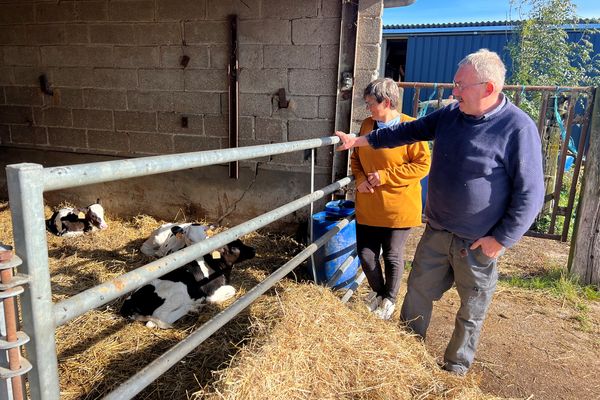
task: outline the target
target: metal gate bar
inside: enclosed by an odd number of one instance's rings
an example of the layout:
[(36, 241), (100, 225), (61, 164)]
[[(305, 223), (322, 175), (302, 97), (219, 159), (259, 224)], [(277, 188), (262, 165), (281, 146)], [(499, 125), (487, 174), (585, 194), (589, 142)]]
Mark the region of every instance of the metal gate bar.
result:
[[(46, 237), (43, 195), (44, 191), (54, 190), (180, 170), (314, 148), (338, 143), (339, 139), (333, 136), (323, 138), (249, 147), (187, 153), (48, 168), (29, 163), (10, 165), (6, 167), (8, 188), (13, 226), (13, 238), (17, 255), (23, 260), (23, 272), (31, 277), (29, 289), (21, 297), (22, 314), (24, 329), (32, 337), (27, 346), (28, 358), (35, 367), (29, 373), (28, 378), (31, 399), (53, 400), (60, 397), (56, 345), (53, 334), (57, 325), (65, 322), (84, 312), (88, 308), (110, 301), (126, 291), (117, 287), (120, 282), (114, 282), (82, 295), (77, 295), (56, 305), (52, 301), (52, 297)], [(147, 279), (167, 272), (167, 268), (175, 269), (175, 262), (191, 261), (196, 255), (208, 250), (202, 247), (193, 247), (162, 262), (147, 264), (147, 276), (128, 276), (124, 284), (128, 291), (136, 287), (129, 279), (142, 284)], [(212, 242), (216, 247), (220, 243), (226, 244), (225, 236), (221, 236)], [(345, 185), (350, 182), (350, 177), (339, 181)], [(312, 194), (314, 199), (321, 198), (324, 194)], [(258, 224), (263, 222), (260, 216), (256, 219)], [(240, 227), (239, 234), (246, 232)]]
[(350, 223), (347, 217), (335, 225), (316, 241), (308, 246), (293, 258), (274, 272), (268, 277), (254, 287), (228, 307), (212, 318), (193, 333), (152, 362), (114, 391), (107, 395), (103, 400), (124, 400), (132, 398), (162, 374), (188, 354), (220, 328), (232, 319), (261, 295), (263, 294), (309, 257), (321, 247), (332, 237)]
[[(583, 87), (579, 86), (569, 87), (544, 86), (534, 85), (529, 86), (519, 85), (504, 85), (503, 91), (514, 93), (515, 99), (514, 104), (518, 106), (522, 99), (522, 92), (541, 92), (541, 98), (540, 115), (536, 123), (540, 137), (545, 133), (547, 120), (546, 113), (549, 106), (549, 96), (558, 91), (562, 93), (570, 93), (574, 99), (569, 106), (569, 112), (566, 125), (566, 139), (562, 144), (561, 152), (558, 161), (557, 178), (550, 197), (554, 202), (550, 215), (550, 223), (547, 234), (530, 230), (525, 235), (535, 237), (567, 241), (575, 201), (577, 184), (583, 159), (583, 154), (587, 139), (589, 123), (591, 116), (593, 101), (596, 91), (593, 87)], [(564, 177), (564, 168), (568, 141), (571, 136), (574, 123), (582, 125), (578, 149), (578, 153), (575, 159), (573, 176), (569, 194), (569, 199), (566, 208), (559, 206), (560, 194)], [(438, 106), (441, 101), (445, 89), (452, 90), (453, 84), (447, 83), (404, 82), (398, 82), (399, 87), (414, 90), (412, 113), (416, 117), (419, 106), (421, 89), (430, 89), (437, 88), (437, 94)], [(586, 97), (586, 106), (583, 115), (578, 114), (575, 118), (575, 110), (576, 100)], [(557, 216), (564, 215), (563, 227), (561, 232), (555, 234)]]
[(261, 215), (200, 242), (159, 259), (109, 281), (86, 290), (58, 303), (54, 307), (54, 322), (57, 327), (66, 323), (90, 310), (101, 306), (138, 288), (159, 277), (207, 254), (213, 250), (223, 246), (243, 235), (265, 226), (347, 185), (352, 181), (351, 177), (346, 177), (323, 188), (280, 207)]

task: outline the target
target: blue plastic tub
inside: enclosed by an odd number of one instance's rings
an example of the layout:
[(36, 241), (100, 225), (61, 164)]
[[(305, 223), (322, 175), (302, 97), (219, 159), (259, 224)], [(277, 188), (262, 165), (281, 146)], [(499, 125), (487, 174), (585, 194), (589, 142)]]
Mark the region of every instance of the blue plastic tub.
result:
[[(356, 257), (352, 263), (335, 283), (333, 289), (348, 288), (354, 280), (360, 265), (356, 250), (356, 224), (354, 219), (349, 224), (340, 231), (315, 253), (314, 258), (318, 284), (328, 282), (346, 259), (350, 256)], [(313, 238), (315, 240), (321, 237), (343, 218), (354, 214), (354, 201), (339, 200), (326, 203), (325, 211), (317, 213), (312, 216), (313, 220)]]

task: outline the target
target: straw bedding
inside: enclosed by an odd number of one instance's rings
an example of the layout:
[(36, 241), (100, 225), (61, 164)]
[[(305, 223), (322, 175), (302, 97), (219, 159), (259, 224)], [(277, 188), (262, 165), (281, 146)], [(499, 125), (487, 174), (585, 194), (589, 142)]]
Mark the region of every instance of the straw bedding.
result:
[[(401, 399), (409, 398), (487, 399), (476, 386), (476, 377), (458, 378), (441, 371), (422, 344), (399, 328), (396, 322), (380, 321), (367, 314), (359, 302), (343, 305), (330, 290), (300, 282), (303, 274), (300, 266), (296, 274), (281, 282), (183, 359), (136, 397), (142, 399), (186, 398), (263, 399)], [(200, 313), (184, 317), (170, 330), (150, 330), (140, 323), (123, 320), (117, 313), (123, 299), (118, 299), (98, 309), (93, 310), (58, 328), (56, 334), (61, 393), (61, 399), (92, 399), (101, 398), (230, 304), (206, 306)], [(151, 260), (139, 253), (140, 245), (156, 227), (165, 222), (141, 215), (128, 221), (107, 215), (108, 230), (69, 239), (47, 235), (53, 296), (55, 302), (139, 267)], [(252, 233), (242, 239), (257, 249), (257, 257), (238, 265), (231, 277), (240, 297), (291, 257), (302, 247), (291, 238), (265, 233)], [(0, 202), (0, 241), (12, 245), (12, 228), (8, 204)], [(47, 206), (46, 217), (52, 213)]]
[(233, 399), (421, 399), (429, 398), (462, 399), (481, 399), (488, 398), (479, 391), (473, 378), (462, 378), (451, 375), (441, 370), (419, 341), (398, 327), (397, 323), (378, 320), (364, 310), (360, 303), (355, 303), (348, 307), (340, 303), (337, 297), (326, 288), (306, 284), (291, 286), (285, 289), (280, 299), (274, 324), (268, 335), (263, 335), (240, 351), (234, 358), (230, 366), (218, 372), (218, 380), (210, 390), (197, 392), (198, 397)]

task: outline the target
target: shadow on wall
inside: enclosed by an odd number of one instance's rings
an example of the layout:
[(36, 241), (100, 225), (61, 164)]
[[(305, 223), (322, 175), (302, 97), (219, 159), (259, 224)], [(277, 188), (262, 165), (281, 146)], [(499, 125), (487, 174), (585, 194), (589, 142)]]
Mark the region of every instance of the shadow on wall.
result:
[[(251, 168), (240, 168), (240, 178), (236, 180), (228, 178), (228, 168), (226, 164), (129, 179), (43, 193), (47, 205), (55, 207), (64, 202), (75, 204), (87, 204), (101, 197), (107, 215), (127, 218), (142, 214), (147, 214), (166, 221), (205, 220), (227, 226), (233, 226), (288, 203), (310, 192), (310, 175), (305, 172), (260, 169), (258, 174)], [(0, 147), (0, 167), (27, 161), (47, 166), (68, 165), (113, 160), (115, 158), (104, 156), (96, 156)], [(269, 225), (266, 229), (291, 234), (296, 233), (299, 225), (308, 219), (309, 209), (305, 207)], [(315, 176), (315, 188), (321, 188), (329, 183), (329, 173)], [(8, 199), (6, 175), (0, 176), (0, 198)], [(315, 208), (322, 206), (319, 201)]]

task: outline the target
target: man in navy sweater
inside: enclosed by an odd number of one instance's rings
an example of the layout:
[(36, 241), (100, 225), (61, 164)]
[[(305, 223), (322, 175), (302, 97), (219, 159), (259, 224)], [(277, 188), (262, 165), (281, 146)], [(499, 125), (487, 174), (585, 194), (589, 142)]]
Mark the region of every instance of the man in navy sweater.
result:
[(482, 48), (461, 60), (454, 78), (453, 96), (457, 101), (415, 121), (401, 124), (393, 129), (385, 128), (375, 130), (368, 135), (357, 137), (340, 132), (336, 132), (342, 143), (337, 150), (369, 145), (375, 148), (402, 146), (416, 141), (434, 141), (426, 208), (427, 225), (416, 251), (401, 312), (401, 319), (417, 334), (424, 338), (430, 321), (433, 304), (455, 283), (461, 302), (456, 318), (454, 331), (445, 353), (443, 368), (457, 374), (465, 374), (472, 364), (483, 322), (497, 284), (497, 258), (518, 241), (531, 225), (542, 206), (544, 194), (542, 159), (540, 139), (535, 123), (502, 94), (506, 70), (498, 54)]

